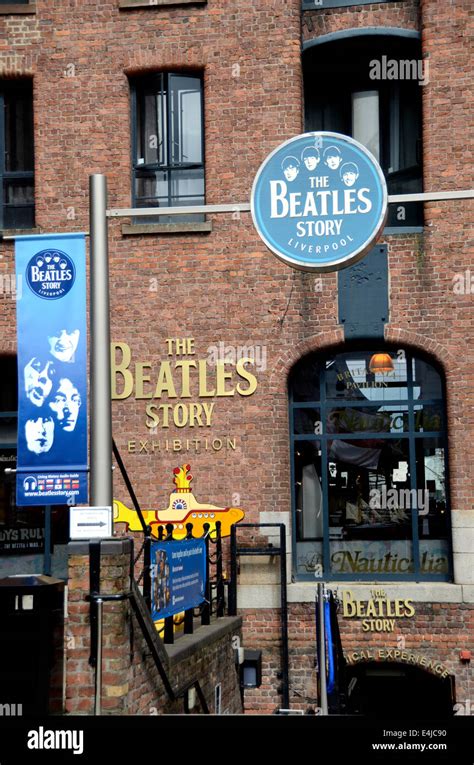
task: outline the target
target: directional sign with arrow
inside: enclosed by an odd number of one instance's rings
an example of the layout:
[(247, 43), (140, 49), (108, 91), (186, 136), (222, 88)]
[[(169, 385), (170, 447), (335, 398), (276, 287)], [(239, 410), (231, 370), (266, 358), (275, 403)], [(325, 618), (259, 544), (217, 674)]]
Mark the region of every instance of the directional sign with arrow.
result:
[(112, 507), (70, 507), (70, 536), (71, 540), (102, 538), (112, 537)]

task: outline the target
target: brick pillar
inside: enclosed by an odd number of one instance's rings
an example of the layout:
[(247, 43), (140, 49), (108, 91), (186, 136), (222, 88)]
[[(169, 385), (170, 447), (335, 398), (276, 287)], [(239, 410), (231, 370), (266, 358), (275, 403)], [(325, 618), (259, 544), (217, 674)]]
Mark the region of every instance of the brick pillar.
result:
[[(89, 611), (90, 607), (86, 598), (89, 593), (89, 551), (87, 542), (73, 542), (69, 546), (68, 616), (66, 624), (66, 712), (72, 714), (94, 714), (95, 669), (89, 665), (91, 642)], [(128, 710), (128, 681), (130, 644), (127, 602), (105, 602), (103, 606), (102, 714), (126, 714)], [(129, 590), (130, 553), (132, 546), (132, 539), (104, 540), (101, 546), (101, 563), (100, 592), (105, 595), (120, 594)]]

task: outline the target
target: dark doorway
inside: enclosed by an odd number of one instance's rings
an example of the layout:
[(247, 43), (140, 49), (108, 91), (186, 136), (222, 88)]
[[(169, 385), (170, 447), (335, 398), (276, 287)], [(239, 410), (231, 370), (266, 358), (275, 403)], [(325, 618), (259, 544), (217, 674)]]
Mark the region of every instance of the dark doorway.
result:
[(399, 663), (368, 662), (347, 668), (347, 680), (349, 688), (348, 714), (358, 714), (373, 718), (395, 718), (444, 719), (453, 716), (454, 694), (454, 685), (451, 677), (443, 679), (419, 668)]

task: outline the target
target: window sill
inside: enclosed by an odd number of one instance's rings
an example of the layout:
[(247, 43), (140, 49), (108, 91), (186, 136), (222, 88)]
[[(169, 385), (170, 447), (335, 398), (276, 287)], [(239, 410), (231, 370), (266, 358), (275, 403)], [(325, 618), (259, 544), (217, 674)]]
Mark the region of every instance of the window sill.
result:
[(122, 236), (144, 235), (155, 234), (172, 234), (195, 233), (210, 233), (212, 230), (212, 222), (208, 221), (199, 223), (153, 224), (126, 224), (122, 225)]
[(14, 4), (0, 5), (0, 15), (10, 15), (17, 14), (15, 15), (36, 14), (36, 4), (34, 3), (20, 5)]
[(12, 238), (20, 236), (32, 236), (43, 233), (39, 228), (32, 228), (26, 229), (0, 229), (0, 239)]
[(162, 6), (173, 5), (196, 4), (206, 4), (208, 0), (137, 0), (119, 0), (119, 9), (124, 10), (150, 8)]
[(387, 227), (383, 229), (383, 235), (402, 235), (422, 233), (424, 232), (424, 226), (407, 226), (405, 227)]
[(302, 0), (302, 11), (315, 10), (325, 10), (329, 8), (339, 8), (376, 3), (381, 3), (385, 4), (392, 0)]
[[(356, 598), (367, 599), (371, 597), (371, 591), (375, 588), (384, 588), (389, 598), (408, 598), (418, 603), (474, 603), (474, 586), (435, 581), (419, 583), (413, 581), (399, 582), (378, 580), (371, 582), (334, 581), (326, 582), (330, 588), (340, 590), (350, 590)], [(238, 601), (239, 609), (261, 609), (280, 608), (280, 584), (267, 584), (255, 583), (251, 585), (239, 585), (239, 592)], [(288, 585), (287, 590), (288, 603), (314, 603), (315, 580), (308, 582), (296, 582)]]

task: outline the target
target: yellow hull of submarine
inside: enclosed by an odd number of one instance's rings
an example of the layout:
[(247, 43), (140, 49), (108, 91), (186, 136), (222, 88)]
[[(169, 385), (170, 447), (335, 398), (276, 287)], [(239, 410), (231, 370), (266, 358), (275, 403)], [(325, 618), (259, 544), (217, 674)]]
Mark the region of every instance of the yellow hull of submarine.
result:
[[(215, 534), (217, 520), (221, 522), (221, 537), (229, 536), (231, 526), (243, 519), (245, 514), (243, 510), (235, 507), (221, 508), (208, 504), (199, 504), (191, 493), (183, 496), (183, 493), (173, 492), (170, 497), (170, 506), (165, 510), (158, 511), (152, 510), (146, 510), (142, 511), (145, 523), (151, 527), (152, 536), (158, 539), (158, 527), (173, 524), (173, 539), (183, 539), (187, 536), (186, 524), (193, 523), (192, 537), (200, 537), (205, 533), (204, 524), (209, 524), (211, 537)], [(127, 531), (143, 531), (137, 512), (133, 509), (130, 509), (119, 500), (113, 500), (114, 523), (127, 523)]]

